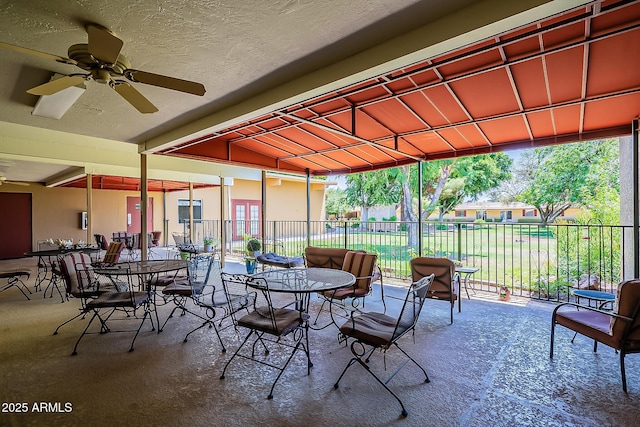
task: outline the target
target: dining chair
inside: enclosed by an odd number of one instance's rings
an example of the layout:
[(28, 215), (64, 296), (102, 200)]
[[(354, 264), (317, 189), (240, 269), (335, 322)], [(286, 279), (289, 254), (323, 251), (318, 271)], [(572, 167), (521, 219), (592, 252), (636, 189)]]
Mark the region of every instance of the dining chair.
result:
[[(201, 324), (187, 333), (183, 341), (187, 342), (190, 335), (206, 326), (213, 328), (222, 347), (222, 352), (226, 352), (226, 347), (220, 333), (223, 330), (234, 325), (233, 320), (224, 325), (225, 320), (235, 315), (238, 311), (249, 308), (255, 299), (255, 293), (251, 294), (246, 289), (246, 285), (241, 289), (226, 289), (232, 285), (225, 284), (222, 278), (222, 273), (219, 261), (215, 259), (210, 255), (198, 255), (187, 263), (188, 272), (186, 280), (178, 278), (173, 283), (166, 286), (161, 293), (165, 295), (171, 297), (175, 305), (170, 314), (162, 326), (161, 331), (171, 317), (179, 310), (184, 314), (190, 314), (201, 320)], [(189, 300), (194, 304), (195, 310), (190, 307)]]
[[(619, 284), (613, 310), (605, 310), (587, 305), (583, 305), (571, 302), (562, 303), (555, 308), (552, 315), (550, 342), (550, 358), (553, 359), (556, 324), (594, 340), (593, 352), (596, 352), (598, 342), (613, 348), (619, 353), (623, 392), (627, 393), (627, 386), (625, 366), (625, 355), (632, 353), (640, 353), (640, 278), (623, 282)], [(571, 306), (574, 310), (568, 310)]]
[[(450, 303), (450, 323), (453, 324), (453, 313), (455, 302), (459, 300), (460, 296), (460, 277), (456, 270), (455, 264), (450, 260), (446, 258), (422, 257), (418, 257), (410, 260), (410, 264), (412, 279), (415, 282), (424, 277), (434, 274), (435, 278), (427, 294), (427, 298), (447, 301)], [(459, 304), (459, 312), (462, 307)]]
[(117, 242), (113, 241), (107, 246), (105, 254), (103, 259), (98, 263), (103, 266), (106, 266), (114, 264), (118, 262), (124, 246), (123, 242)]
[[(142, 327), (147, 319), (151, 322), (151, 330), (155, 330), (151, 313), (151, 295), (149, 291), (136, 291), (136, 287), (129, 282), (131, 275), (122, 266), (114, 267), (100, 267), (101, 274), (95, 274), (92, 266), (84, 263), (76, 264), (76, 272), (78, 292), (85, 301), (83, 311), (92, 315), (85, 328), (75, 344), (72, 355), (76, 355), (78, 346), (83, 337), (87, 334), (94, 320), (98, 319), (101, 325), (98, 333), (117, 332), (135, 332), (128, 352), (133, 352), (136, 339)], [(116, 330), (109, 326), (112, 317), (116, 311), (122, 311), (127, 315), (117, 320), (124, 321), (139, 322), (136, 329)], [(87, 298), (87, 296), (97, 292), (96, 298)], [(144, 310), (141, 316), (136, 312), (140, 309)], [(109, 268), (113, 268), (113, 275), (109, 275)], [(125, 277), (127, 281), (121, 281), (119, 277)], [(102, 310), (106, 310), (107, 314), (103, 315)]]
[[(238, 357), (244, 358), (275, 369), (279, 372), (271, 387), (269, 394), (267, 398), (272, 400), (274, 388), (292, 359), (298, 350), (303, 350), (307, 358), (307, 374), (311, 374), (309, 369), (313, 366), (310, 359), (307, 327), (308, 315), (296, 305), (301, 302), (296, 300), (278, 304), (272, 299), (268, 279), (246, 276), (247, 286), (260, 289), (264, 300), (264, 305), (258, 306), (254, 299), (252, 310), (237, 320), (237, 326), (250, 330), (235, 352), (225, 365), (220, 380), (225, 379), (225, 375), (231, 363)], [(277, 364), (267, 358), (271, 351), (267, 345), (290, 352), (284, 364)], [(264, 348), (264, 356), (258, 356), (255, 351), (258, 343)], [(251, 352), (244, 352), (245, 347), (253, 336)], [(230, 279), (229, 275), (223, 272), (223, 281)]]
[[(375, 277), (377, 254), (371, 254), (361, 251), (346, 251), (343, 262), (342, 270), (352, 273), (356, 279), (354, 285), (348, 287), (330, 291), (326, 291), (318, 294), (323, 301), (314, 321), (315, 325), (328, 302), (333, 325), (335, 323), (333, 307), (348, 311), (359, 310), (364, 307), (364, 301), (365, 297), (371, 294), (373, 281)], [(350, 302), (350, 307), (345, 304), (348, 299)]]
[(53, 335), (57, 335), (61, 327), (86, 314), (86, 303), (88, 299), (96, 298), (99, 294), (98, 289), (89, 287), (81, 288), (76, 271), (77, 266), (82, 265), (84, 269), (89, 269), (92, 265), (92, 260), (89, 255), (82, 253), (70, 253), (63, 257), (59, 261), (61, 278), (65, 285), (67, 298), (72, 297), (80, 301), (81, 306), (78, 313), (75, 316), (59, 325), (55, 330)]
[[(353, 356), (349, 361), (334, 385), (335, 389), (339, 388), (339, 384), (348, 369), (356, 363), (363, 367), (370, 374), (399, 402), (402, 409), (402, 416), (407, 416), (408, 412), (402, 401), (387, 385), (408, 362), (412, 362), (421, 370), (425, 377), (425, 382), (430, 382), (427, 372), (418, 362), (399, 346), (398, 341), (410, 332), (414, 334), (414, 344), (415, 342), (415, 328), (430, 287), (434, 281), (434, 274), (420, 278), (409, 287), (400, 312), (397, 318), (378, 312), (372, 312), (357, 314), (352, 313), (351, 318), (344, 322), (339, 328), (340, 332), (344, 337), (353, 338), (350, 347)], [(377, 350), (381, 350), (385, 358), (384, 367), (386, 371), (386, 352), (393, 347), (397, 348), (406, 358), (385, 382), (373, 371), (370, 362), (371, 355)]]

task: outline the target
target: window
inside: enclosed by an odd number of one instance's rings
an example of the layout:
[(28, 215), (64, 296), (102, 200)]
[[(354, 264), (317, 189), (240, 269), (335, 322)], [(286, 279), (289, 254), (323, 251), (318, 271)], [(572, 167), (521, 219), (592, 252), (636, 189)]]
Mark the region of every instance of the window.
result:
[[(178, 223), (183, 224), (189, 220), (189, 199), (178, 199)], [(194, 222), (202, 220), (202, 199), (193, 199), (193, 216)]]
[(537, 216), (537, 214), (536, 209), (527, 209), (523, 210), (523, 216), (528, 217), (532, 217)]
[(476, 219), (486, 220), (487, 218), (487, 211), (485, 210), (477, 210), (476, 213)]
[(500, 218), (502, 222), (510, 220), (512, 220), (512, 211), (510, 210), (504, 210), (500, 211)]
[(464, 210), (459, 210), (455, 211), (455, 216), (458, 217), (465, 217), (466, 215), (466, 211)]

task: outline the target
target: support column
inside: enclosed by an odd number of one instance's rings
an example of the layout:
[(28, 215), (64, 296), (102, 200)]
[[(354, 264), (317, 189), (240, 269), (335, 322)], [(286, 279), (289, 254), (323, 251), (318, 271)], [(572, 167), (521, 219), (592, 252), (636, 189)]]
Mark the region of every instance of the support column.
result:
[(637, 117), (632, 123), (633, 159), (633, 213), (634, 217), (633, 226), (633, 245), (634, 251), (633, 256), (634, 274), (633, 278), (640, 278), (640, 272), (640, 209), (639, 194), (640, 164), (639, 153), (640, 149), (639, 144), (639, 120)]
[(266, 252), (267, 250), (265, 243), (265, 238), (267, 229), (266, 226), (266, 212), (267, 186), (267, 182), (266, 171), (262, 169), (261, 182), (261, 223), (262, 247), (263, 252)]
[(141, 260), (147, 260), (149, 242), (147, 237), (148, 233), (148, 184), (147, 180), (148, 176), (147, 163), (147, 154), (141, 154), (141, 168), (140, 166), (141, 174), (140, 182), (141, 186), (141, 227), (140, 240)]
[(226, 248), (227, 236), (225, 208), (225, 181), (224, 177), (220, 177), (220, 228), (221, 232), (220, 251), (220, 255), (221, 267), (225, 267)]
[(195, 244), (194, 237), (194, 230), (195, 226), (194, 222), (193, 205), (193, 184), (191, 181), (189, 184), (189, 239), (191, 244)]
[(306, 189), (307, 201), (306, 205), (307, 213), (307, 219), (306, 217), (307, 223), (307, 246), (311, 246), (311, 210), (310, 175), (310, 171), (307, 167), (306, 172)]
[(94, 240), (93, 238), (92, 225), (92, 174), (87, 174), (86, 177), (87, 204), (86, 208), (87, 210), (87, 221), (86, 240), (85, 240), (87, 244), (92, 244)]
[(423, 205), (422, 201), (423, 199), (423, 192), (422, 194), (423, 184), (422, 163), (420, 160), (418, 163), (418, 218), (418, 255), (421, 256), (423, 255), (423, 221), (422, 217)]
[(640, 277), (639, 253), (640, 237), (640, 206), (639, 197), (640, 175), (640, 146), (638, 142), (638, 120), (633, 120), (632, 125), (632, 131), (630, 136), (620, 137), (619, 142), (620, 184), (620, 224), (624, 226), (621, 245), (621, 251), (623, 267), (622, 280), (628, 280)]

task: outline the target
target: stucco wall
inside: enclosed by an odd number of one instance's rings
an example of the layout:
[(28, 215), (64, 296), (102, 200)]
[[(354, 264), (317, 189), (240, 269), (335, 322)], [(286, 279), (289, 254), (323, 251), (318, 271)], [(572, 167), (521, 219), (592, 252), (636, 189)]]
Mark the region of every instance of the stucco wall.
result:
[[(48, 188), (40, 184), (33, 184), (27, 187), (20, 187), (5, 185), (0, 189), (1, 192), (32, 193), (32, 214), (33, 248), (37, 249), (37, 241), (52, 238), (59, 238), (81, 240), (93, 242), (92, 234), (98, 233), (103, 234), (110, 240), (113, 231), (125, 231), (127, 227), (126, 196), (139, 197), (140, 193), (134, 192), (99, 190), (93, 190), (92, 195), (93, 214), (92, 221), (92, 232), (88, 240), (87, 231), (81, 229), (80, 220), (80, 213), (87, 210), (87, 194), (85, 189), (65, 188)], [(151, 193), (150, 197), (154, 199), (154, 209), (153, 230), (162, 230), (163, 220), (162, 216), (163, 206), (162, 193)]]

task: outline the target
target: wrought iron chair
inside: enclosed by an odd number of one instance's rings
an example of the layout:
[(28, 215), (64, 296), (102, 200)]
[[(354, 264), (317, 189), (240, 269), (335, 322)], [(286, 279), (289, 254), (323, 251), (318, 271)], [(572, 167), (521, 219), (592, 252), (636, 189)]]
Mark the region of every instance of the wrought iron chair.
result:
[(107, 266), (112, 265), (118, 262), (124, 246), (123, 242), (117, 242), (113, 241), (107, 246), (105, 254), (102, 260), (93, 264), (101, 266)]
[[(307, 357), (307, 374), (309, 374), (312, 366), (309, 353), (309, 346), (307, 330), (308, 315), (304, 312), (301, 302), (297, 300), (283, 306), (275, 306), (271, 294), (268, 281), (262, 278), (249, 277), (245, 280), (249, 286), (260, 289), (266, 303), (264, 306), (258, 306), (254, 303), (251, 311), (237, 320), (237, 325), (249, 329), (249, 332), (236, 351), (226, 364), (219, 379), (225, 379), (225, 374), (229, 366), (236, 357), (245, 358), (278, 370), (279, 373), (272, 385), (267, 399), (272, 399), (275, 386), (297, 351), (302, 349)], [(268, 355), (270, 351), (266, 343), (270, 343), (291, 351), (284, 365), (277, 365), (263, 357), (257, 357), (256, 352), (256, 346), (259, 342), (264, 348), (264, 356)], [(243, 349), (252, 336), (254, 338), (250, 355), (243, 353)], [(223, 282), (229, 280), (230, 276), (223, 273)]]
[[(455, 303), (460, 297), (460, 276), (455, 270), (455, 265), (451, 260), (444, 258), (418, 257), (410, 260), (410, 264), (412, 276), (412, 280), (416, 282), (423, 277), (433, 274), (435, 275), (434, 281), (427, 295), (428, 298), (446, 301), (450, 302), (450, 323), (453, 324), (453, 312)], [(459, 304), (459, 311), (462, 309)]]
[[(72, 355), (76, 355), (78, 346), (83, 337), (87, 334), (92, 323), (97, 318), (101, 324), (100, 333), (113, 332), (133, 332), (133, 330), (113, 330), (106, 323), (118, 309), (127, 313), (127, 318), (139, 320), (139, 324), (133, 337), (129, 351), (133, 352), (136, 339), (144, 323), (147, 319), (151, 322), (152, 330), (155, 330), (151, 313), (151, 295), (149, 291), (136, 291), (134, 286), (127, 282), (123, 282), (115, 278), (124, 276), (128, 278), (132, 277), (122, 267), (111, 267), (101, 268), (101, 274), (95, 274), (91, 266), (83, 263), (76, 265), (76, 273), (79, 293), (85, 301), (83, 311), (87, 313), (93, 313), (87, 325), (75, 344)], [(88, 294), (98, 293), (95, 298), (87, 298)], [(108, 268), (113, 268), (113, 277), (108, 274)], [(141, 318), (136, 312), (140, 309), (144, 310)], [(106, 317), (100, 313), (105, 308), (107, 312)], [(132, 317), (129, 313), (134, 312)]]
[[(553, 359), (555, 330), (557, 324), (595, 340), (593, 351), (596, 352), (598, 342), (613, 348), (619, 352), (623, 392), (627, 392), (626, 374), (624, 361), (627, 353), (640, 353), (640, 278), (623, 282), (619, 285), (613, 311), (601, 310), (601, 309), (569, 302), (561, 304), (553, 310), (550, 343), (550, 358)], [(577, 308), (577, 310), (565, 310), (569, 306)]]
[(105, 236), (101, 234), (94, 234), (94, 239), (98, 248), (101, 250), (107, 250), (108, 246), (108, 244), (107, 240)]
[(72, 253), (61, 258), (59, 263), (60, 267), (60, 274), (65, 286), (67, 297), (73, 297), (79, 300), (81, 304), (79, 311), (75, 316), (59, 325), (55, 330), (53, 335), (57, 335), (60, 328), (83, 315), (87, 314), (86, 305), (87, 300), (95, 298), (99, 295), (98, 289), (85, 288), (81, 289), (81, 285), (78, 280), (76, 269), (76, 265), (82, 265), (84, 269), (88, 269), (92, 265), (92, 261), (89, 255), (81, 253)]
[[(177, 279), (162, 290), (163, 294), (171, 297), (176, 305), (167, 319), (162, 326), (161, 331), (177, 309), (182, 311), (183, 315), (188, 313), (202, 320), (202, 324), (187, 333), (184, 339), (186, 343), (190, 335), (206, 326), (214, 329), (222, 348), (222, 353), (227, 351), (219, 331), (234, 325), (233, 320), (226, 325), (223, 324), (224, 320), (234, 316), (236, 312), (250, 307), (255, 300), (255, 294), (248, 293), (244, 284), (240, 289), (232, 286), (223, 281), (220, 263), (211, 256), (198, 255), (188, 262), (188, 274), (187, 279)], [(190, 299), (199, 310), (195, 311), (190, 309), (187, 304)]]
[[(398, 345), (398, 341), (409, 332), (413, 333), (428, 291), (434, 280), (434, 275), (432, 274), (418, 280), (410, 286), (400, 313), (396, 319), (383, 313), (372, 312), (354, 315), (340, 327), (340, 333), (345, 337), (353, 338), (350, 347), (353, 356), (334, 385), (335, 389), (339, 388), (339, 383), (349, 368), (356, 363), (365, 368), (400, 404), (402, 408), (402, 415), (406, 417), (408, 413), (402, 401), (386, 384), (411, 360), (425, 374), (425, 382), (431, 382), (424, 368)], [(384, 381), (372, 371), (369, 365), (369, 358), (375, 350), (380, 349), (385, 354), (392, 347), (396, 348), (408, 358)]]
[(27, 295), (33, 293), (28, 288), (22, 279), (24, 276), (27, 280), (31, 274), (31, 269), (13, 269), (0, 271), (0, 279), (7, 279), (7, 281), (4, 285), (0, 286), (0, 292), (3, 292), (13, 287), (18, 288), (23, 295), (29, 300), (31, 298)]
[[(345, 255), (342, 267), (342, 270), (352, 273), (356, 278), (354, 285), (346, 288), (338, 289), (334, 291), (327, 291), (319, 294), (323, 301), (314, 321), (316, 323), (326, 304), (328, 302), (332, 321), (335, 324), (333, 305), (346, 310), (360, 310), (360, 303), (364, 308), (364, 298), (372, 293), (372, 283), (375, 277), (377, 255), (359, 251), (348, 251)], [(351, 300), (351, 307), (347, 307), (345, 301)]]

